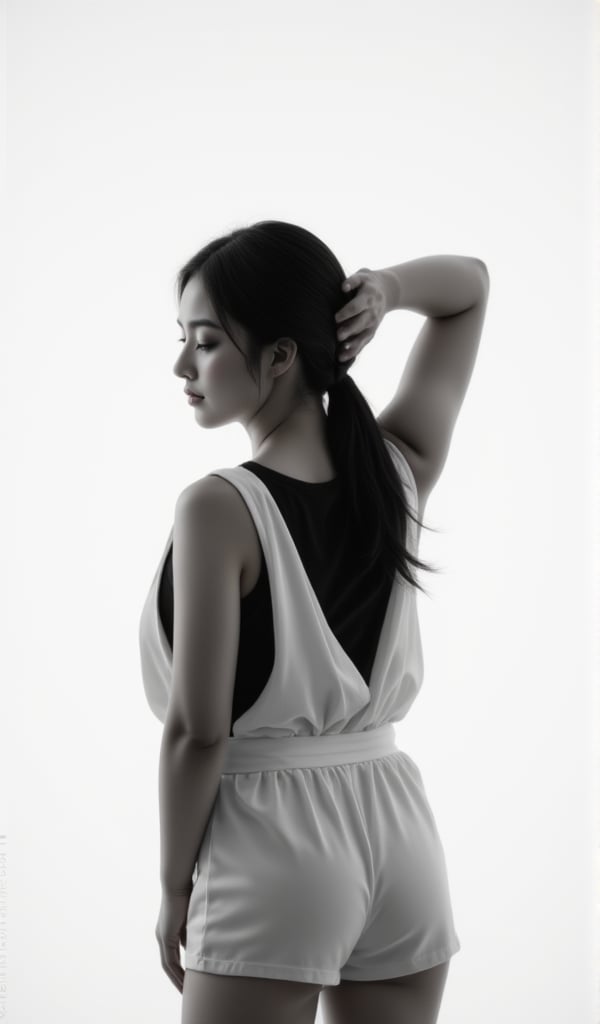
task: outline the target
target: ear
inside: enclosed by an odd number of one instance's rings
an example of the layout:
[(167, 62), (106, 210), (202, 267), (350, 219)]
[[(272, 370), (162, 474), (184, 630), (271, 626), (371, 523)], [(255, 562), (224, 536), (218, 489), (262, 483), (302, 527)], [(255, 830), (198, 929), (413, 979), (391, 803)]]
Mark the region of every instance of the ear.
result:
[(286, 336), (282, 336), (273, 344), (270, 364), (270, 367), (278, 371), (276, 375), (286, 372), (293, 364), (296, 358), (297, 350), (297, 343), (290, 337)]

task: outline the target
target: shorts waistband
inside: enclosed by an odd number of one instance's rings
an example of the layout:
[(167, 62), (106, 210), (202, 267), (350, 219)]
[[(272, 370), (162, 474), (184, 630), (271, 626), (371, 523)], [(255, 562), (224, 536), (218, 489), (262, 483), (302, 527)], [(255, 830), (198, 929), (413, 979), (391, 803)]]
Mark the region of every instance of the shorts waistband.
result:
[(386, 723), (381, 726), (356, 732), (284, 737), (229, 737), (222, 774), (230, 774), (289, 768), (329, 766), (370, 760), (398, 751), (393, 723)]

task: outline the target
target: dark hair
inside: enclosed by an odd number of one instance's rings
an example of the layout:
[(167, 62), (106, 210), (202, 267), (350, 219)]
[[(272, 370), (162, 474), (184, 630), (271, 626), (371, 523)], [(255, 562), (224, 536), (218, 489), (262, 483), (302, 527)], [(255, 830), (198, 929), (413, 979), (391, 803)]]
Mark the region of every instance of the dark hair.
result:
[(394, 465), (369, 404), (346, 370), (355, 361), (338, 362), (335, 314), (358, 290), (343, 293), (340, 288), (346, 276), (338, 259), (324, 243), (307, 229), (284, 221), (265, 220), (230, 232), (209, 242), (186, 263), (177, 274), (176, 287), (178, 302), (188, 281), (199, 272), (216, 314), (236, 348), (228, 314), (248, 331), (249, 373), (260, 366), (260, 349), (287, 335), (295, 341), (306, 387), (305, 393), (322, 396), (339, 380), (328, 399), (326, 434), (348, 512), (365, 541), (363, 551), (356, 551), (357, 563), (364, 557), (364, 571), (377, 560), (387, 579), (393, 579), (396, 570), (411, 585), (426, 592), (410, 571), (408, 563), (431, 572), (438, 571), (411, 554), (406, 547), (408, 516), (423, 527), (408, 505)]

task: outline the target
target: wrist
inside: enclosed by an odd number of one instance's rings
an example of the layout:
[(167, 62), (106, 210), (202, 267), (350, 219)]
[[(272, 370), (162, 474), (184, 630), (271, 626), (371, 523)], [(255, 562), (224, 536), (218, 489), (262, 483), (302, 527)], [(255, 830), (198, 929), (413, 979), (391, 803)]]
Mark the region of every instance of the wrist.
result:
[(400, 299), (399, 292), (399, 284), (398, 277), (391, 268), (381, 268), (376, 272), (384, 295), (385, 309), (386, 314), (390, 311), (399, 308)]

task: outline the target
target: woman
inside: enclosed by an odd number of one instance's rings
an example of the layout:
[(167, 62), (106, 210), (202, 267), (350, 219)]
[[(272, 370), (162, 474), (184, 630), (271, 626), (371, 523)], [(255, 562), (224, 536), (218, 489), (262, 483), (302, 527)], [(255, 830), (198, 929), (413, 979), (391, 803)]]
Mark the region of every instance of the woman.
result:
[[(250, 437), (253, 459), (215, 471), (186, 487), (177, 499), (173, 524), (139, 623), (142, 672), (149, 704), (164, 724), (160, 757), (161, 906), (156, 931), (163, 968), (183, 995), (182, 1024), (309, 1023), (315, 1019), (319, 994), (330, 1024), (390, 1023), (433, 1024), (438, 1014), (450, 958), (461, 947), (453, 922), (443, 850), (417, 765), (396, 746), (393, 724), (405, 716), (422, 683), (423, 663), (416, 605), (418, 583), (409, 566), (429, 569), (417, 556), (424, 507), (447, 457), (451, 435), (473, 370), (488, 299), (488, 270), (478, 258), (433, 255), (374, 272), (364, 267), (347, 279), (330, 249), (309, 231), (289, 223), (265, 220), (210, 242), (181, 269), (177, 282), (182, 348), (173, 370), (186, 384), (197, 425), (209, 429), (239, 421)], [(347, 371), (389, 310), (403, 307), (426, 315), (392, 401), (377, 419)], [(185, 972), (180, 963), (179, 942), (185, 947)]]

